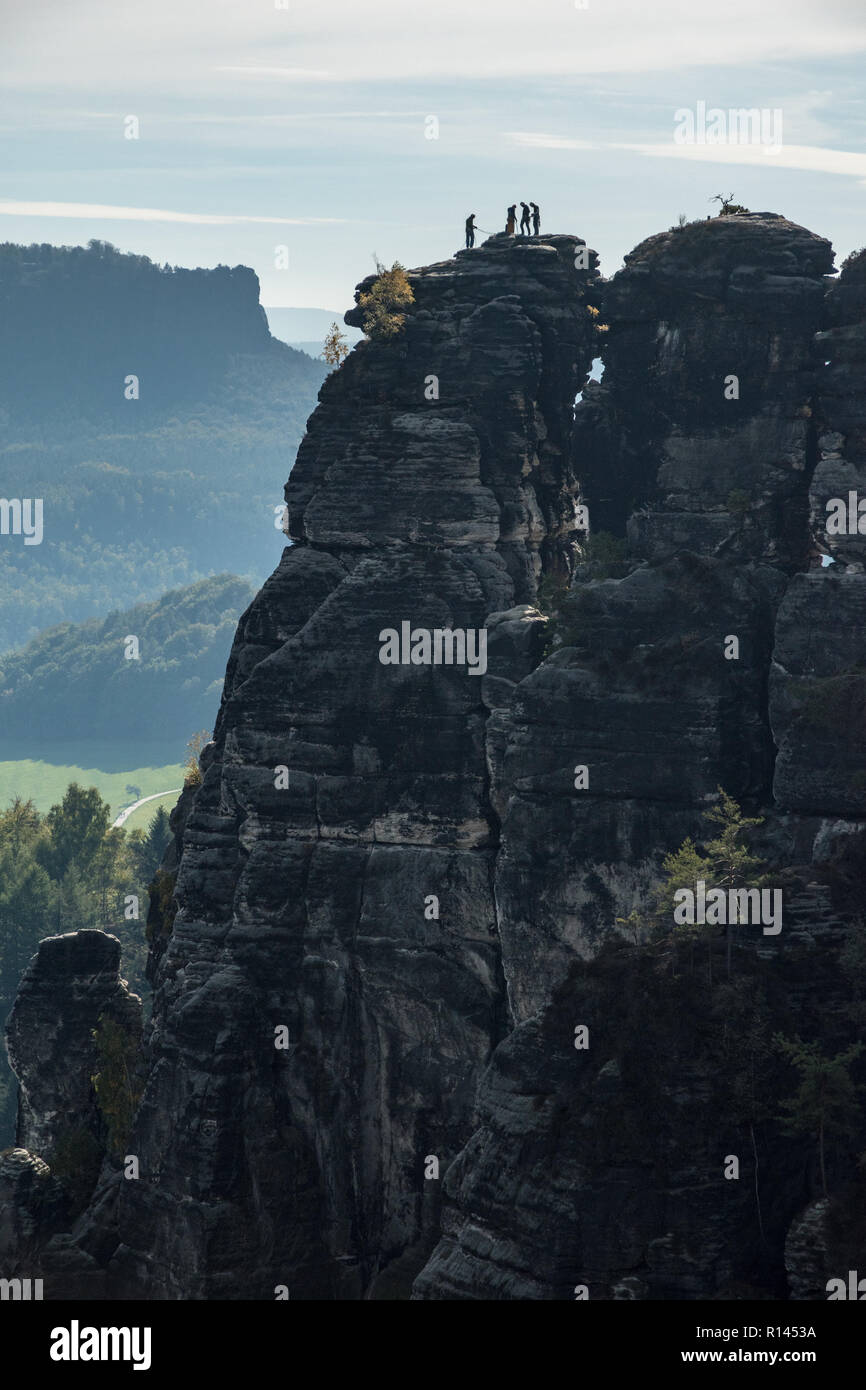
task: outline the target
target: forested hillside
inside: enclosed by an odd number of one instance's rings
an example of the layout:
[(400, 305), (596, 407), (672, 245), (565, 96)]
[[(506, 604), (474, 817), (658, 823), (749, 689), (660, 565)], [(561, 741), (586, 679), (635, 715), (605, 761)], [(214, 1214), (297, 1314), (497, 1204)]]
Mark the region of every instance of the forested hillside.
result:
[(24, 545), (24, 535), (0, 535), (0, 650), (21, 645), (49, 625), (88, 617), (155, 597), (166, 590), (229, 568), (259, 584), (280, 556), (282, 490), (327, 367), (271, 338), (258, 297), (258, 278), (246, 267), (187, 270), (156, 266), (145, 257), (123, 254), (101, 241), (86, 247), (0, 245), (0, 350), (5, 366), (0, 381), (0, 498), (43, 499), (42, 542)]
[[(46, 815), (40, 815), (31, 801), (18, 798), (0, 806), (0, 1019), (6, 1017), (23, 972), (43, 937), (92, 927), (109, 931), (121, 939), (123, 971), (132, 988), (147, 1002), (151, 993), (144, 973), (146, 956), (145, 923), (148, 906), (147, 887), (153, 880), (169, 836), (168, 815), (162, 807), (153, 815), (146, 830), (129, 832), (111, 828), (109, 807), (96, 790), (73, 783)], [(0, 1049), (0, 1146), (14, 1142), (16, 1089), (4, 1049)]]
[[(47, 630), (21, 650), (0, 657), (0, 729), (8, 757), (10, 743), (37, 748), (45, 757), (56, 740), (82, 740), (81, 756), (85, 758), (87, 739), (129, 740), (130, 745), (156, 740), (181, 746), (197, 728), (212, 728), (219, 703), (227, 658), (239, 616), (255, 594), (247, 581), (225, 574), (167, 593), (156, 601), (79, 624), (66, 624)], [(138, 656), (127, 656), (129, 638), (137, 639)]]

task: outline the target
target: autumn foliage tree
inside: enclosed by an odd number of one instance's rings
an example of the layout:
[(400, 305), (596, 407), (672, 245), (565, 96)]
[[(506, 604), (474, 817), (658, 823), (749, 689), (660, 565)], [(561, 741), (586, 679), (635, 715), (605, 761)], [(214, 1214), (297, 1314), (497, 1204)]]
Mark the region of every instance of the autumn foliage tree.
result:
[(200, 756), (203, 749), (210, 739), (210, 732), (206, 730), (199, 730), (189, 739), (187, 745), (187, 756), (184, 767), (184, 787), (199, 786), (202, 781), (202, 774), (200, 766)]
[(325, 339), (322, 356), (329, 365), (339, 367), (350, 351), (349, 346), (338, 325), (335, 321), (331, 326)]
[(363, 313), (362, 328), (371, 339), (388, 340), (401, 333), (405, 323), (405, 309), (416, 301), (404, 267), (396, 260), (389, 271), (377, 260), (378, 275), (368, 291), (362, 292), (359, 298), (359, 305)]

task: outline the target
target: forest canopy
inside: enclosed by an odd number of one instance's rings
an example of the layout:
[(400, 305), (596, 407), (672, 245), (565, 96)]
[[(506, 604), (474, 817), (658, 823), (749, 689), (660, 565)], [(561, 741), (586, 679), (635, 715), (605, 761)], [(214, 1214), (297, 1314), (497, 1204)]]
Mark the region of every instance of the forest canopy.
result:
[[(23, 649), (0, 656), (0, 723), (5, 743), (14, 740), (47, 743), (57, 739), (128, 739), (132, 745), (150, 739), (183, 743), (193, 728), (212, 727), (219, 705), (227, 660), (239, 616), (255, 595), (252, 586), (234, 575), (221, 575), (166, 594), (154, 602), (79, 624), (64, 624), (43, 632)], [(138, 638), (138, 659), (126, 657), (128, 637)]]

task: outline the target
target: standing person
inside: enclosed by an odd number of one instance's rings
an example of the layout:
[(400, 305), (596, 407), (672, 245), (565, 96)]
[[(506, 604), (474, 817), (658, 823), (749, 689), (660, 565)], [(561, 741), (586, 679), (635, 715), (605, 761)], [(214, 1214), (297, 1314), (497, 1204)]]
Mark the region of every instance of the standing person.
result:
[(505, 234), (511, 236), (515, 236), (516, 224), (516, 204), (512, 204), (507, 210), (507, 221), (505, 230)]
[(530, 209), (526, 202), (521, 202), (521, 208), (522, 210), (520, 222), (520, 235), (530, 235)]
[(466, 220), (465, 226), (466, 240), (466, 248), (470, 249), (474, 248), (475, 242), (475, 235), (476, 225), (474, 220), (476, 215), (473, 212)]
[(540, 231), (540, 213), (538, 205), (532, 201), (530, 205), (532, 212), (533, 234), (537, 236)]

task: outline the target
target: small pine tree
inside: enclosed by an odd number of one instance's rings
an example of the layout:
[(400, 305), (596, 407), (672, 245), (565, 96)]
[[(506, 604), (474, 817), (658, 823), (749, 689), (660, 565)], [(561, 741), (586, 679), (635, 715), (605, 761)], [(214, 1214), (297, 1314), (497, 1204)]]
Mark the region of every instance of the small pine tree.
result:
[[(719, 802), (705, 813), (704, 819), (719, 827), (718, 834), (701, 849), (689, 838), (663, 861), (664, 878), (657, 884), (652, 895), (650, 913), (658, 936), (667, 934), (675, 905), (674, 895), (677, 890), (703, 880), (708, 887), (730, 889), (747, 885), (763, 872), (763, 862), (748, 851), (744, 838), (749, 830), (762, 823), (762, 818), (746, 818), (735, 799), (719, 787)], [(675, 924), (673, 940), (687, 940), (691, 947), (702, 929), (698, 924)], [(731, 975), (732, 925), (729, 920), (726, 926), (726, 952), (727, 974)], [(712, 927), (707, 932), (709, 981), (712, 985)]]
[(322, 356), (329, 365), (339, 367), (350, 351), (349, 346), (338, 325), (335, 321), (331, 326), (325, 339)]
[[(712, 867), (713, 884), (727, 890), (747, 885), (763, 868), (761, 860), (749, 853), (744, 841), (747, 831), (762, 824), (764, 818), (745, 818), (736, 800), (719, 787), (719, 803), (708, 811), (705, 818), (720, 827), (718, 835), (705, 846), (706, 855)], [(732, 925), (729, 919), (726, 925), (726, 974), (731, 974)]]
[[(662, 865), (664, 877), (654, 892), (652, 914), (657, 929), (666, 932), (673, 917), (675, 903), (674, 895), (678, 888), (706, 877), (709, 871), (708, 862), (688, 836), (679, 848), (665, 857)], [(690, 951), (690, 970), (694, 965), (694, 945), (702, 930), (700, 925), (695, 923), (675, 924), (673, 930), (675, 943), (681, 941), (688, 944)], [(712, 941), (708, 934), (708, 961), (709, 981), (712, 985)]]
[(416, 301), (404, 267), (396, 261), (389, 270), (377, 261), (378, 276), (368, 291), (362, 293), (359, 298), (359, 305), (364, 315), (362, 323), (363, 331), (371, 338), (385, 340), (393, 338), (402, 331), (406, 316), (403, 310)]
[(23, 849), (32, 847), (40, 834), (41, 818), (32, 799), (25, 800), (19, 796), (15, 796), (8, 807), (0, 813), (0, 846), (5, 845), (9, 846), (16, 859)]
[(146, 836), (146, 843), (148, 851), (155, 860), (154, 869), (158, 865), (171, 837), (171, 832), (169, 815), (164, 806), (159, 805), (149, 823)]
[(850, 1066), (863, 1050), (863, 1043), (855, 1043), (833, 1057), (824, 1056), (818, 1042), (805, 1043), (798, 1037), (789, 1039), (778, 1033), (773, 1038), (774, 1047), (800, 1072), (800, 1083), (794, 1095), (781, 1103), (785, 1114), (779, 1117), (785, 1132), (792, 1135), (806, 1134), (816, 1138), (818, 1148), (823, 1197), (828, 1197), (825, 1160), (825, 1140), (829, 1132), (852, 1133), (858, 1123), (860, 1108), (857, 1093), (861, 1089), (850, 1076)]

